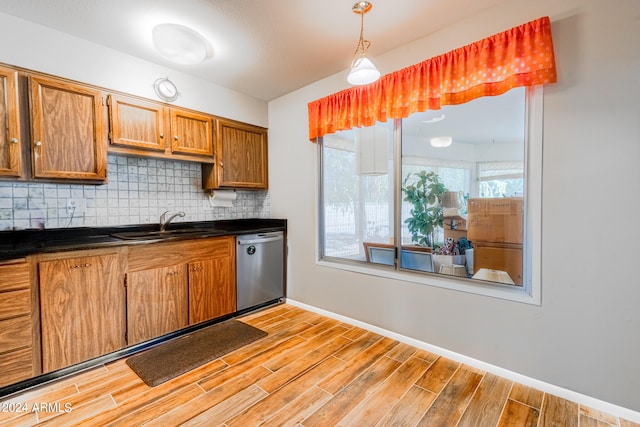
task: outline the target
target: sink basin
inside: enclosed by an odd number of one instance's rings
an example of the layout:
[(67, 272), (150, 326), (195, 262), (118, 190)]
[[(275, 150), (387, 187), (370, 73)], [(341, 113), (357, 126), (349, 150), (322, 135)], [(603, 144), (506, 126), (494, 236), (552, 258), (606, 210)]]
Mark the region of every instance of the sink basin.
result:
[(173, 230), (166, 230), (162, 231), (158, 230), (154, 231), (125, 232), (114, 234), (111, 236), (126, 240), (152, 240), (192, 235), (195, 236), (210, 236), (224, 233), (224, 231), (208, 229), (175, 229)]

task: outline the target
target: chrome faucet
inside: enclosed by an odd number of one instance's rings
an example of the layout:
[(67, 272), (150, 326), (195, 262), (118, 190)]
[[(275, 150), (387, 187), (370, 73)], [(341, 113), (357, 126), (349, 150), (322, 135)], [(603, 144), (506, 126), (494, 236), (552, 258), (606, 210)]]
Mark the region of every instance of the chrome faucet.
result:
[(172, 215), (167, 219), (166, 216), (169, 211), (166, 211), (161, 214), (160, 219), (160, 232), (165, 231), (168, 226), (174, 218), (178, 217), (183, 217), (185, 216), (185, 212), (181, 211), (177, 213)]

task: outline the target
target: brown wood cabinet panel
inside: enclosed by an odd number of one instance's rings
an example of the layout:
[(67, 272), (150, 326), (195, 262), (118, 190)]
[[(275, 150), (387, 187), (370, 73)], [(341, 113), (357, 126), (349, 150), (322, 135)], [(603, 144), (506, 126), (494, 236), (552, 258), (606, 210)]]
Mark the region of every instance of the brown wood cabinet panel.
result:
[(476, 242), (473, 249), (474, 261), (474, 273), (483, 268), (505, 271), (507, 272), (516, 285), (522, 285), (523, 281), (523, 254), (521, 245), (515, 245), (492, 243)]
[(4, 386), (23, 380), (27, 379), (35, 375), (32, 359), (31, 348), (22, 349), (8, 353), (0, 354), (0, 371), (2, 374), (0, 377), (0, 387)]
[(172, 152), (205, 156), (213, 156), (213, 145), (212, 120), (210, 116), (180, 109), (173, 108), (170, 110), (171, 120), (171, 140)]
[[(226, 239), (223, 237), (216, 237), (209, 239), (202, 239), (172, 242), (155, 243), (150, 245), (144, 245), (131, 247), (129, 251), (128, 262), (128, 271), (133, 272), (143, 270), (151, 269), (178, 264), (187, 264), (194, 261), (215, 257), (225, 256), (229, 250), (223, 245), (213, 244), (220, 239)], [(234, 237), (225, 237), (231, 240)]]
[(186, 264), (181, 264), (167, 267), (128, 273), (127, 278), (127, 332), (129, 345), (137, 343), (160, 336), (187, 326), (188, 320), (188, 302)]
[(32, 331), (30, 317), (24, 316), (0, 321), (0, 343), (2, 343), (2, 347), (0, 349), (0, 353), (8, 352), (19, 348), (28, 347), (30, 348), (32, 343)]
[(189, 323), (194, 324), (235, 312), (236, 308), (236, 301), (234, 239), (230, 237), (216, 239), (215, 246), (225, 251), (211, 259), (188, 263), (189, 282)]
[(23, 315), (29, 316), (31, 312), (31, 289), (25, 289), (23, 290), (13, 291), (0, 293), (0, 320)]
[(22, 177), (21, 142), (18, 97), (18, 76), (17, 71), (10, 68), (0, 67), (0, 176), (5, 177)]
[(242, 123), (219, 119), (216, 128), (216, 163), (203, 165), (203, 189), (214, 189), (224, 187), (233, 188), (268, 189), (268, 164), (267, 141), (267, 129)]
[(0, 292), (11, 290), (25, 289), (30, 287), (29, 265), (23, 261), (19, 263), (0, 265), (0, 276), (3, 280), (0, 280)]
[(42, 338), (42, 352), (43, 372), (48, 372), (120, 349), (125, 346), (125, 309), (124, 274), (119, 254), (96, 255), (45, 261), (41, 261), (38, 265), (40, 284), (40, 303)]
[(164, 111), (162, 104), (142, 100), (114, 94), (108, 96), (110, 130), (109, 137), (111, 144), (127, 147), (164, 152), (166, 147)]
[(102, 181), (106, 180), (106, 148), (103, 131), (102, 93), (96, 89), (56, 79), (36, 76), (30, 76), (30, 102), (32, 149), (32, 171), (34, 178), (67, 179)]

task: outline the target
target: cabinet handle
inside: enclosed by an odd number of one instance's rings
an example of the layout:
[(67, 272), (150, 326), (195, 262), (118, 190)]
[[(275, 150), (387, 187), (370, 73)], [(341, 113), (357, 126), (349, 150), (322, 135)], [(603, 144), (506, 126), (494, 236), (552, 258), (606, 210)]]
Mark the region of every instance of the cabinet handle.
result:
[(174, 140), (178, 141), (176, 140), (178, 140), (178, 135), (174, 135)]
[(199, 271), (203, 269), (202, 267), (194, 267), (193, 266), (192, 271)]
[(166, 273), (168, 274), (166, 275), (175, 275), (180, 273), (177, 271), (171, 271)]
[(40, 147), (42, 144), (42, 142), (40, 141), (36, 141), (35, 143), (35, 147), (36, 146)]
[(10, 141), (11, 143), (16, 144), (18, 143), (18, 139), (16, 138), (11, 138)]
[(219, 166), (222, 167), (224, 167), (223, 162), (219, 162)]
[(69, 267), (73, 269), (80, 268), (86, 268), (91, 266), (91, 264), (90, 263), (86, 263), (84, 264), (80, 264)]
[(160, 138), (164, 138), (164, 133), (160, 133), (159, 137), (160, 135)]

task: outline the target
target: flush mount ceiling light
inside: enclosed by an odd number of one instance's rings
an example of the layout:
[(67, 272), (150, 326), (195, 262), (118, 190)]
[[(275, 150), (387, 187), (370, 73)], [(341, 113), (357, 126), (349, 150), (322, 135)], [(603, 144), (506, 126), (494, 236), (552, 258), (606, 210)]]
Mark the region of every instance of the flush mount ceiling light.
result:
[(441, 148), (447, 147), (451, 145), (452, 143), (452, 137), (450, 136), (446, 136), (444, 137), (435, 137), (430, 139), (430, 144), (432, 147)]
[(423, 120), (423, 123), (436, 123), (441, 121), (445, 119), (445, 114), (441, 114), (440, 116), (435, 116), (429, 119), (425, 120)]
[(152, 37), (154, 46), (166, 59), (179, 64), (192, 65), (200, 63), (212, 55), (212, 48), (206, 39), (201, 35), (190, 28), (181, 25), (169, 23), (156, 25), (152, 31)]
[(371, 3), (367, 1), (360, 1), (351, 8), (353, 12), (361, 15), (361, 27), (359, 40), (354, 53), (350, 71), (347, 77), (347, 81), (353, 85), (362, 85), (371, 83), (375, 81), (380, 77), (380, 73), (370, 60), (366, 56), (366, 52), (370, 45), (370, 41), (363, 39), (364, 19), (364, 14), (368, 12), (372, 7)]

